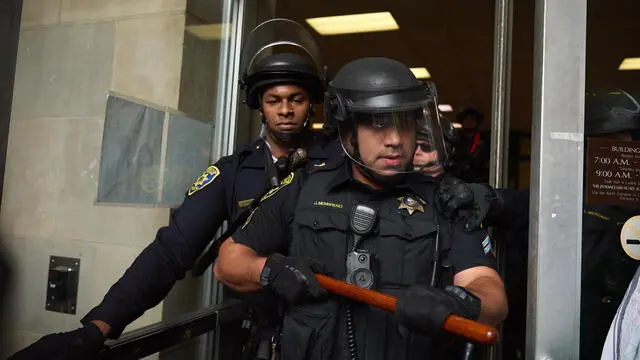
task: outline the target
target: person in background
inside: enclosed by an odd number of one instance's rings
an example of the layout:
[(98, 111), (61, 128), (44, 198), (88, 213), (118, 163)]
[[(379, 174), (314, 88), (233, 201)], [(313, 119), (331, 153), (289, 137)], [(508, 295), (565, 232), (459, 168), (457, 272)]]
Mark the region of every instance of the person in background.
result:
[(601, 360), (640, 360), (640, 266), (639, 266), (618, 309), (609, 329), (602, 351)]
[(456, 116), (456, 121), (462, 125), (462, 129), (456, 129), (459, 134), (459, 139), (456, 145), (457, 152), (455, 158), (455, 165), (449, 172), (467, 182), (489, 182), (490, 140), (486, 135), (480, 132), (480, 128), (484, 121), (484, 116), (478, 109), (471, 107), (467, 107), (460, 111)]
[[(582, 239), (580, 353), (580, 360), (598, 360), (611, 322), (623, 302), (623, 298), (640, 262), (627, 255), (621, 246), (620, 235), (623, 224), (631, 217), (640, 215), (640, 210), (632, 204), (624, 205), (588, 204), (584, 202), (582, 212)], [(518, 190), (510, 189), (493, 189), (485, 184), (467, 184), (457, 181), (440, 187), (437, 197), (446, 216), (459, 217), (458, 209), (464, 209), (467, 214), (463, 220), (471, 230), (483, 225), (514, 230), (527, 230), (529, 222), (529, 189)], [(620, 141), (640, 141), (640, 102), (623, 90), (607, 91), (588, 91), (585, 95), (585, 119), (584, 132), (586, 138), (596, 138)], [(526, 274), (526, 261), (521, 261), (518, 266), (508, 270), (513, 273)], [(526, 292), (519, 301), (512, 303), (525, 311)], [(589, 189), (586, 180), (587, 167), (585, 165), (585, 194)], [(619, 342), (617, 346), (627, 346)]]

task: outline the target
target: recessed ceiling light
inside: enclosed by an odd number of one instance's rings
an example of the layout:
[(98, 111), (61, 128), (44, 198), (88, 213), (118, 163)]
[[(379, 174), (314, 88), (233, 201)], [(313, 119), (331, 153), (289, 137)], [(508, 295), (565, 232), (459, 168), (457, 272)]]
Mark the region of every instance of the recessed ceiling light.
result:
[(375, 13), (367, 13), (347, 15), (311, 18), (305, 20), (313, 29), (321, 35), (332, 35), (360, 33), (398, 30), (399, 26), (390, 12), (377, 12)]
[(438, 108), (441, 112), (451, 112), (453, 111), (453, 107), (451, 105), (447, 104), (440, 104), (439, 103)]
[(185, 27), (186, 31), (199, 38), (203, 40), (218, 40), (222, 39), (225, 29), (230, 30), (229, 24), (200, 24), (198, 25), (188, 25)]
[(621, 63), (618, 68), (618, 70), (640, 70), (640, 58), (625, 58)]
[(431, 77), (431, 76), (428, 70), (424, 67), (415, 67), (410, 69), (416, 77), (418, 79), (427, 79)]

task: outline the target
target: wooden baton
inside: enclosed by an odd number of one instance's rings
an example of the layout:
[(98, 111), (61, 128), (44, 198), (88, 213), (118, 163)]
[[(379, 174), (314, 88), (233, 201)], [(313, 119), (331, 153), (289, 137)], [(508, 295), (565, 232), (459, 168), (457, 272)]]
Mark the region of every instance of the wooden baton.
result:
[[(367, 289), (325, 276), (316, 273), (316, 278), (325, 289), (333, 293), (391, 312), (395, 312), (397, 298), (392, 296), (375, 291)], [(487, 344), (494, 344), (498, 338), (498, 331), (493, 327), (468, 319), (455, 315), (449, 315), (445, 321), (443, 328), (447, 331), (454, 334), (465, 337), (478, 343)]]

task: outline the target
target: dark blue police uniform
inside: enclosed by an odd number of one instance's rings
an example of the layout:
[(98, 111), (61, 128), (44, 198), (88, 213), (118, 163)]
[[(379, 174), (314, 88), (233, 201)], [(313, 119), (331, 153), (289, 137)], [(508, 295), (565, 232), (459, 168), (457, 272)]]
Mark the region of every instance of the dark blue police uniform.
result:
[[(127, 325), (164, 299), (176, 281), (182, 279), (213, 238), (219, 228), (225, 220), (233, 222), (253, 200), (261, 195), (270, 187), (265, 167), (266, 159), (271, 159), (270, 153), (264, 140), (260, 139), (229, 156), (223, 157), (213, 165), (209, 166), (190, 188), (181, 206), (171, 214), (169, 225), (159, 229), (154, 241), (146, 247), (124, 274), (110, 289), (100, 304), (89, 312), (81, 321), (84, 325), (93, 320), (100, 320), (109, 324), (112, 328), (109, 338), (117, 338)], [(315, 137), (307, 150), (307, 166), (321, 167), (335, 159), (341, 159), (343, 154), (337, 141), (327, 136), (320, 135)]]
[[(435, 262), (435, 247), (438, 229), (432, 197), (436, 183), (430, 178), (420, 174), (411, 174), (403, 183), (376, 191), (355, 180), (351, 173), (351, 161), (346, 161), (306, 172), (298, 171), (290, 174), (282, 183), (264, 196), (261, 205), (253, 211), (245, 223), (233, 236), (234, 241), (249, 247), (264, 257), (277, 252), (298, 257), (312, 257), (322, 262), (326, 275), (339, 279), (345, 279), (347, 251), (354, 244), (349, 228), (351, 211), (356, 203), (368, 204), (378, 210), (379, 222), (371, 237), (361, 243), (361, 248), (375, 254), (379, 261), (377, 290), (395, 296), (403, 294), (413, 284), (429, 284)], [(344, 359), (350, 358), (349, 344), (357, 342), (359, 359), (416, 359), (433, 358), (437, 350), (429, 338), (413, 334), (407, 339), (397, 331), (398, 325), (392, 314), (368, 306), (353, 304), (354, 332), (347, 330), (344, 302), (334, 296), (324, 301), (299, 302), (289, 307), (285, 314), (282, 327), (282, 346), (281, 359), (289, 360)], [(496, 269), (490, 238), (485, 230), (463, 231), (459, 225), (443, 221), (441, 241), (437, 259), (445, 259), (452, 275), (479, 265)]]

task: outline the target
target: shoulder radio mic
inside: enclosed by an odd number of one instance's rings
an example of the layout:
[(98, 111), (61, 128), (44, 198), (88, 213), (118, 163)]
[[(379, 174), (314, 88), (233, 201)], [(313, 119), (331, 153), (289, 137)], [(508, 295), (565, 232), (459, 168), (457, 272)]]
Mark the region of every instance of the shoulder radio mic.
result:
[(370, 289), (375, 287), (377, 268), (377, 259), (373, 253), (365, 250), (358, 250), (358, 246), (362, 239), (372, 233), (377, 223), (378, 217), (377, 211), (371, 207), (366, 205), (359, 204), (354, 207), (351, 218), (350, 225), (350, 229), (353, 236), (353, 243), (351, 251), (347, 254), (346, 265), (346, 282), (355, 285), (365, 288)]

